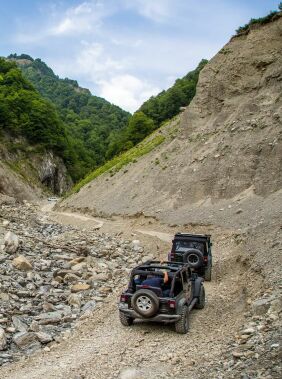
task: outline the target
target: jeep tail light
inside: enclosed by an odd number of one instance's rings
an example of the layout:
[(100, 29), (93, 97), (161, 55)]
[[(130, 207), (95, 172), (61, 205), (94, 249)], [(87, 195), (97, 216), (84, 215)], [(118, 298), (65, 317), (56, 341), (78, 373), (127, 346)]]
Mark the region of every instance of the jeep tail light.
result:
[(169, 300), (168, 302), (169, 308), (175, 309), (176, 307), (176, 301), (174, 300)]
[(208, 261), (208, 257), (206, 256), (203, 257), (205, 263), (209, 262)]
[(168, 254), (168, 261), (173, 261), (171, 260), (175, 259), (175, 253), (176, 252), (172, 251)]
[(123, 293), (120, 297), (120, 302), (127, 302), (128, 300), (128, 296), (124, 294)]

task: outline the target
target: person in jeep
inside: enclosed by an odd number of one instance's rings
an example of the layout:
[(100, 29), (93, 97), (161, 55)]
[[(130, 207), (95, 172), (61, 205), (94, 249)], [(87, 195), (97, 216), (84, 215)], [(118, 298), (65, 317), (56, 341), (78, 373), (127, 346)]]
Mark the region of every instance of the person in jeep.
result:
[(152, 275), (148, 275), (147, 279), (146, 279), (142, 281), (142, 285), (144, 285), (152, 287), (157, 287), (161, 289), (164, 297), (168, 297), (170, 292), (170, 287), (169, 282), (170, 280), (167, 271), (164, 271), (164, 277), (162, 278), (157, 276), (157, 277)]

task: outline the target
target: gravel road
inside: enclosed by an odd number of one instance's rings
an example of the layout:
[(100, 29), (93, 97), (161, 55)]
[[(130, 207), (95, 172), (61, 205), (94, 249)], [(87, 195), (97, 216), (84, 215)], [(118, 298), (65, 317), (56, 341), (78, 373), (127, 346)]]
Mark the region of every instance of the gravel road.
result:
[[(172, 326), (168, 325), (144, 323), (138, 322), (128, 329), (120, 324), (116, 305), (121, 288), (117, 288), (115, 292), (109, 296), (101, 308), (97, 309), (91, 318), (79, 323), (75, 331), (71, 337), (53, 347), (51, 351), (41, 351), (26, 360), (2, 367), (0, 371), (0, 377), (8, 379), (70, 378), (68, 379), (113, 378), (119, 377), (125, 368), (137, 370), (139, 377), (162, 378), (166, 376), (176, 378), (187, 378), (187, 372), (192, 378), (203, 377), (207, 372), (209, 364), (220, 359), (227, 342), (231, 340), (242, 321), (247, 299), (244, 289), (244, 282), (246, 278), (246, 269), (240, 262), (241, 251), (232, 235), (231, 231), (216, 230), (212, 229), (214, 240), (214, 258), (215, 264), (213, 281), (205, 284), (207, 292), (207, 305), (204, 310), (193, 310), (190, 319), (190, 332), (184, 336), (176, 334)], [(169, 241), (172, 232), (159, 225), (153, 225), (159, 230), (140, 229), (140, 225), (131, 221), (130, 233), (139, 233), (140, 239), (146, 245), (159, 246), (162, 240)], [(86, 223), (91, 223), (98, 220), (85, 219), (61, 212), (50, 216), (68, 223), (70, 217), (72, 222), (84, 227)], [(110, 223), (117, 225), (124, 232), (128, 226), (128, 220), (110, 221), (105, 220), (106, 228), (110, 228)], [(257, 285), (255, 276), (252, 285)], [(169, 246), (168, 242), (163, 242), (165, 246)]]

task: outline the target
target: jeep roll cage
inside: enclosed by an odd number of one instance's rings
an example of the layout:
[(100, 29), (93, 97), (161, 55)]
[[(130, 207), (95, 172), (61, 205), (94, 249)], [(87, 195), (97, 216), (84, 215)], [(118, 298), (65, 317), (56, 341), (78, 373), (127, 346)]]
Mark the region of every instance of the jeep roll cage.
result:
[(203, 244), (205, 251), (202, 253), (207, 254), (208, 254), (212, 245), (211, 239), (211, 235), (207, 234), (198, 234), (180, 233), (176, 233), (173, 240), (172, 241), (173, 246), (172, 247), (172, 251), (175, 251), (176, 247), (176, 243), (179, 241), (188, 242), (198, 242)]
[[(134, 281), (134, 276), (138, 275), (146, 277), (149, 275), (156, 276), (164, 276), (164, 273), (160, 270), (169, 270), (168, 275), (171, 280), (170, 293), (169, 297), (175, 297), (171, 295), (173, 295), (175, 290), (175, 284), (178, 278), (182, 283), (182, 288), (184, 283), (183, 274), (186, 273), (188, 278), (193, 278), (193, 274), (190, 267), (187, 263), (179, 262), (173, 262), (167, 261), (163, 262), (157, 261), (148, 261), (138, 266), (133, 269), (131, 273), (130, 280), (128, 288), (133, 291), (135, 290)], [(142, 287), (142, 283), (139, 287), (146, 288), (147, 286)]]

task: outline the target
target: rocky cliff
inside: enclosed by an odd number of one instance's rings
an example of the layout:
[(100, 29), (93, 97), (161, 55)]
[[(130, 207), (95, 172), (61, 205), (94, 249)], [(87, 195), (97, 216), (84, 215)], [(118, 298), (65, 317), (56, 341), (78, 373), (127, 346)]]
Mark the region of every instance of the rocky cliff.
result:
[(12, 196), (20, 200), (34, 200), (44, 193), (53, 193), (60, 195), (71, 188), (72, 183), (62, 159), (56, 156), (50, 151), (34, 146), (30, 146), (22, 137), (12, 141), (7, 135), (0, 143), (0, 193), (5, 195)]
[(159, 131), (167, 138), (164, 143), (146, 156), (115, 174), (111, 172), (99, 177), (64, 202), (64, 206), (82, 209), (98, 214), (132, 214), (140, 212), (183, 223), (190, 209), (201, 206), (220, 207), (225, 203), (242, 196), (265, 197), (280, 189), (282, 184), (281, 165), (282, 157), (281, 134), (281, 98), (282, 60), (281, 52), (282, 18), (278, 17), (275, 21), (252, 29), (249, 34), (232, 38), (205, 67), (201, 72), (196, 95), (193, 101), (180, 117)]

